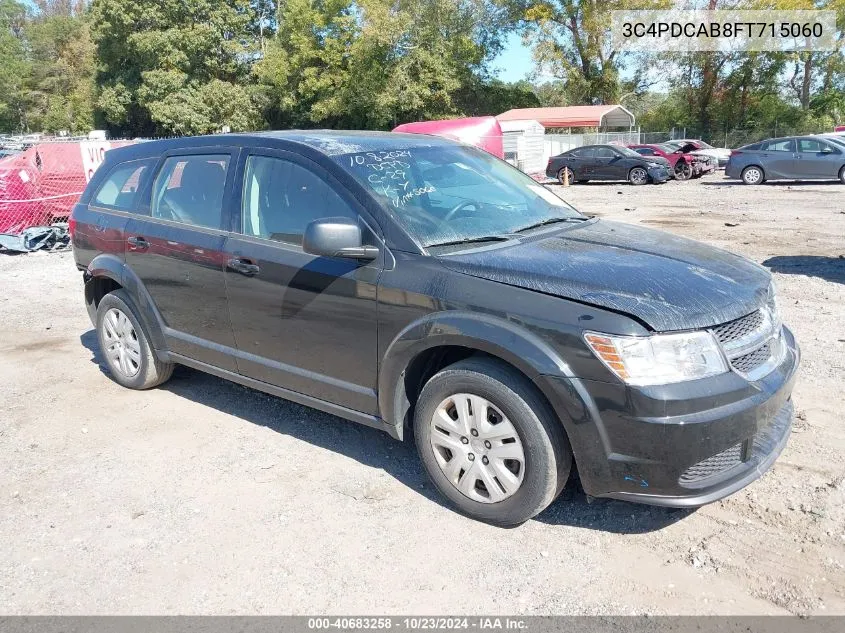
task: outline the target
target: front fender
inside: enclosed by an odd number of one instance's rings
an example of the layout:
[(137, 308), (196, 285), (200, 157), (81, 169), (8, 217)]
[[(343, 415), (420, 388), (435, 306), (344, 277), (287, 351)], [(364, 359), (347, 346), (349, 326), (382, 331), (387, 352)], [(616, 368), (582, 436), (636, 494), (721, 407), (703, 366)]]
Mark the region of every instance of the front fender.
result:
[(136, 316), (140, 319), (148, 334), (153, 348), (160, 355), (166, 355), (167, 351), (166, 340), (164, 336), (164, 322), (141, 279), (128, 267), (122, 259), (112, 254), (101, 254), (94, 258), (88, 266), (85, 275), (86, 282), (85, 286), (86, 302), (92, 322), (96, 323), (96, 307), (94, 303), (92, 294), (93, 288), (92, 282), (99, 278), (109, 278), (124, 288), (129, 297), (136, 312)]
[(511, 321), (485, 314), (450, 311), (429, 314), (405, 328), (390, 344), (383, 358), (379, 374), (379, 407), (383, 420), (393, 426), (398, 437), (402, 437), (411, 405), (405, 390), (405, 376), (407, 368), (418, 355), (435, 347), (448, 346), (459, 346), (486, 353), (509, 363), (531, 379), (552, 402), (543, 385), (542, 376), (556, 376), (572, 380), (573, 374), (563, 357), (539, 337)]

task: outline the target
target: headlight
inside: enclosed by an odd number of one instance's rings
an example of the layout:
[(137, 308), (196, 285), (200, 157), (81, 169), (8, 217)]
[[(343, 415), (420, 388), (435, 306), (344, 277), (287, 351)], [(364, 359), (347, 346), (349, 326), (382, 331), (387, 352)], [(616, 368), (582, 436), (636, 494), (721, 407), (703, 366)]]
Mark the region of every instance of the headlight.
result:
[(771, 282), (769, 288), (767, 305), (772, 322), (773, 330), (779, 332), (782, 326), (782, 320), (777, 292), (774, 282)]
[(655, 335), (648, 337), (637, 337), (619, 336), (590, 332), (583, 334), (586, 342), (599, 359), (624, 382), (633, 385), (649, 385), (673, 383), (702, 378), (727, 372), (728, 367), (716, 341), (710, 332), (701, 332)]

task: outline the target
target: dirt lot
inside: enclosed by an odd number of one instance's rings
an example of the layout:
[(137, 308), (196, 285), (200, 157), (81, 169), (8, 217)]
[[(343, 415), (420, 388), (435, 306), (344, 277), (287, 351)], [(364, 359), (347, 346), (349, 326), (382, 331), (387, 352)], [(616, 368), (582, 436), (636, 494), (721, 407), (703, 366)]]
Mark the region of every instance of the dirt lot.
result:
[(845, 303), (845, 187), (836, 184), (741, 186), (713, 176), (701, 181), (642, 187), (596, 184), (572, 186), (563, 195), (585, 212), (660, 228), (739, 252), (771, 268), (781, 291), (784, 315), (804, 349), (803, 369), (794, 395), (798, 412), (794, 436), (772, 472), (732, 498), (692, 512), (649, 508), (613, 501), (587, 502), (574, 484), (539, 518), (511, 531), (471, 522), (444, 507), (427, 483), (410, 444), (401, 445), (380, 433), (183, 368), (166, 386), (146, 393), (127, 391), (109, 380), (100, 368), (95, 336), (81, 302), (81, 280), (69, 253), (0, 257), (0, 613), (378, 613), (791, 613), (845, 614)]

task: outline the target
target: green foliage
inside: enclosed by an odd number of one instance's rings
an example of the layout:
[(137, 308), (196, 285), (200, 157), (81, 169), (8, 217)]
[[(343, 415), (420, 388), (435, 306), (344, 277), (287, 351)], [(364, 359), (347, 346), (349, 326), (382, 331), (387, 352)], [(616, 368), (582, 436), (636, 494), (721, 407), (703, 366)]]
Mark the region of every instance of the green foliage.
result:
[(256, 34), (258, 16), (254, 6), (247, 0), (93, 0), (92, 7), (93, 36), (96, 44), (99, 69), (98, 79), (101, 89), (97, 105), (109, 125), (124, 134), (194, 134), (215, 132), (225, 125), (237, 131), (255, 127), (260, 121), (259, 111), (248, 87), (252, 63), (258, 53)]
[(25, 101), (26, 91), (26, 78), (32, 66), (26, 56), (26, 46), (23, 33), (26, 15), (26, 7), (15, 0), (0, 0), (0, 129), (26, 129), (26, 105)]
[[(0, 131), (83, 132), (106, 125), (115, 136), (212, 133), (226, 127), (233, 129), (316, 127), (384, 129), (409, 121), (500, 113), (511, 108), (620, 102), (635, 113), (643, 130), (687, 129), (688, 133), (718, 139), (733, 129), (748, 137), (824, 130), (845, 119), (845, 0), (707, 0), (714, 8), (822, 8), (837, 11), (839, 49), (832, 52), (703, 54), (623, 54), (612, 49), (609, 31), (611, 10), (666, 7), (672, 0), (90, 0), (0, 0)], [(505, 83), (492, 77), (491, 68), (506, 35), (519, 31), (534, 54), (538, 82)]]
[(270, 97), (269, 119), (275, 124), (290, 124), (303, 126), (324, 125), (347, 127), (384, 128), (408, 121), (459, 115), (467, 111), (465, 96), (486, 79), (485, 66), (499, 49), (502, 30), (498, 21), (500, 13), (485, 0), (288, 0), (279, 11), (277, 36), (256, 68), (256, 75)]

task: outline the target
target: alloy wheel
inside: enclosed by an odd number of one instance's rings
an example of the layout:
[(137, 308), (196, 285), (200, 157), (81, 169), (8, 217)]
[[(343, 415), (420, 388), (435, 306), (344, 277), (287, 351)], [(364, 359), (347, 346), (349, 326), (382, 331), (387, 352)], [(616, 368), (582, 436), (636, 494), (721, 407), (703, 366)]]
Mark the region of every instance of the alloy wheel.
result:
[(755, 167), (748, 167), (743, 171), (742, 176), (743, 181), (747, 184), (757, 184), (761, 182), (763, 178), (762, 172), (759, 168)]
[(575, 176), (573, 171), (568, 167), (564, 167), (559, 171), (558, 175), (558, 179), (561, 185), (565, 183), (565, 178), (564, 174), (568, 172), (568, 184), (573, 185), (575, 182)]
[(631, 170), (630, 175), (630, 180), (632, 184), (639, 185), (646, 184), (648, 181), (648, 174), (646, 170), (638, 167)]
[(141, 356), (141, 349), (137, 334), (130, 320), (125, 313), (116, 308), (110, 308), (102, 322), (106, 358), (111, 368), (129, 379), (136, 376), (140, 370)]
[(482, 503), (497, 503), (509, 498), (517, 492), (522, 484), (525, 471), (525, 456), (521, 440), (514, 426), (501, 410), (485, 398), (473, 394), (461, 393), (450, 396), (441, 402), (431, 420), (431, 446), (440, 469), (449, 482), (466, 497)]
[(675, 175), (676, 179), (681, 180), (686, 180), (690, 179), (693, 175), (693, 169), (691, 165), (687, 163), (679, 163), (675, 169)]

